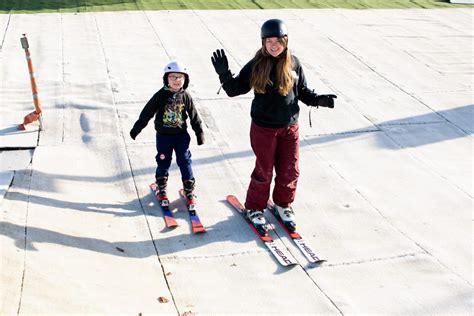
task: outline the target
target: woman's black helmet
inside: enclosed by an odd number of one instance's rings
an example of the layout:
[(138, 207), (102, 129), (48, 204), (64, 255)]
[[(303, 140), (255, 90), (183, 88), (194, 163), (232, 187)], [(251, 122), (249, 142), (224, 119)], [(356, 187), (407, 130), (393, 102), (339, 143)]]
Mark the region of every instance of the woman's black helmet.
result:
[(279, 37), (277, 38), (283, 37), (288, 35), (287, 28), (285, 24), (282, 20), (278, 19), (271, 19), (269, 20), (268, 20), (262, 25), (261, 30), (261, 38), (263, 39), (271, 37)]

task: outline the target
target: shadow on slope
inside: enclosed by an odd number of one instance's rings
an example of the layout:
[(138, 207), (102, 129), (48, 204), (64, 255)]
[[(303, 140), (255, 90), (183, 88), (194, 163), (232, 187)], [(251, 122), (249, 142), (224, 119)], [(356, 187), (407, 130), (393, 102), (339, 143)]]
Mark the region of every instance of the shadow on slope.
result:
[[(365, 128), (356, 129), (328, 135), (312, 136), (304, 137), (304, 140), (311, 145), (328, 143), (345, 139), (356, 137), (362, 133), (374, 132), (378, 133), (383, 132), (384, 128), (392, 128), (401, 127), (401, 133), (410, 134), (405, 130), (411, 126), (426, 126), (427, 132), (420, 135), (413, 135), (416, 137), (411, 137), (402, 145), (397, 146), (387, 145), (388, 143), (384, 141), (378, 142), (378, 147), (386, 149), (399, 149), (407, 147), (417, 147), (425, 145), (463, 137), (473, 134), (474, 126), (474, 105), (471, 104), (447, 110), (439, 111), (421, 115), (383, 122), (376, 124), (378, 131), (369, 131)], [(437, 124), (451, 122), (453, 128), (449, 130), (445, 128), (441, 129)]]
[[(18, 248), (30, 251), (39, 251), (38, 244), (53, 244), (122, 257), (143, 258), (158, 255), (153, 244), (155, 244), (160, 256), (172, 255), (179, 259), (179, 252), (202, 247), (212, 243), (227, 241), (242, 243), (255, 240), (254, 233), (248, 228), (248, 233), (244, 233), (246, 224), (238, 215), (229, 217), (213, 225), (206, 225), (205, 216), (200, 215), (208, 233), (193, 236), (191, 231), (189, 218), (186, 211), (182, 209), (175, 210), (174, 214), (180, 226), (173, 229), (166, 228), (160, 211), (157, 206), (154, 210), (147, 214), (148, 222), (157, 220), (158, 224), (152, 222), (150, 230), (154, 238), (136, 241), (112, 241), (90, 237), (73, 235), (44, 228), (20, 225), (4, 221), (0, 222), (0, 234), (12, 239)], [(138, 211), (134, 212), (109, 211), (104, 213), (114, 216), (138, 216), (144, 214), (136, 204)], [(84, 203), (70, 206), (68, 202), (68, 208), (74, 208), (80, 211), (94, 212), (95, 205)], [(233, 233), (240, 227), (239, 223), (242, 224), (242, 233)], [(54, 204), (58, 208), (58, 202), (48, 201), (47, 204)], [(155, 231), (156, 227), (162, 227), (162, 231)], [(100, 213), (104, 214), (103, 210), (96, 210)], [(264, 250), (263, 244), (258, 247)], [(64, 231), (69, 230), (66, 225)], [(130, 201), (127, 205), (134, 203)], [(80, 227), (75, 226), (75, 230)], [(233, 251), (238, 252), (238, 248)]]
[[(24, 201), (29, 203), (28, 209), (33, 209), (35, 205), (42, 205), (63, 212), (78, 211), (84, 213), (84, 223), (76, 223), (73, 228), (65, 223), (63, 232), (28, 225), (27, 227), (6, 221), (0, 221), (0, 234), (10, 238), (19, 249), (25, 249), (29, 251), (39, 251), (38, 245), (45, 244), (53, 244), (122, 257), (143, 258), (157, 255), (174, 257), (179, 258), (181, 253), (213, 243), (225, 242), (244, 243), (255, 240), (254, 232), (247, 228), (247, 223), (241, 219), (239, 215), (234, 213), (223, 220), (212, 225), (206, 224), (206, 216), (204, 212), (200, 213), (202, 221), (208, 233), (194, 236), (191, 230), (191, 224), (184, 202), (180, 199), (171, 202), (169, 206), (180, 226), (173, 229), (166, 228), (161, 210), (156, 204), (150, 203), (156, 199), (151, 193), (142, 198), (141, 202), (137, 199), (122, 204), (118, 203), (82, 203), (65, 201), (37, 196), (27, 196), (18, 192), (8, 194), (7, 198), (11, 200)], [(137, 232), (130, 230), (128, 236), (130, 241), (112, 241), (90, 237), (85, 232), (81, 237), (66, 233), (69, 230), (77, 232), (81, 225), (87, 225), (88, 217), (87, 213), (94, 213), (116, 217), (136, 217), (145, 215), (146, 221), (140, 224), (145, 230), (148, 225), (148, 233), (144, 230), (142, 236), (150, 236), (150, 238), (136, 241), (131, 236)], [(110, 236), (117, 236), (115, 221), (108, 221), (105, 229), (110, 229)], [(220, 201), (225, 209), (233, 210), (224, 201)], [(259, 244), (256, 252), (265, 251), (263, 245)], [(237, 248), (232, 253), (239, 252)]]

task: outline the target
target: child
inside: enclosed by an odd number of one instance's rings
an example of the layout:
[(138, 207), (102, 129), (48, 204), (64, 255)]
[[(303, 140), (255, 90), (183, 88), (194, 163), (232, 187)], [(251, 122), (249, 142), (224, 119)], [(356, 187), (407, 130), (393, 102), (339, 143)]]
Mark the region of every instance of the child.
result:
[(261, 28), (261, 45), (254, 58), (247, 63), (241, 70), (238, 76), (234, 78), (228, 66), (228, 60), (223, 50), (216, 50), (211, 58), (213, 65), (228, 96), (232, 97), (248, 93), (253, 87), (254, 93), (251, 109), (251, 116), (252, 120), (250, 134), (251, 145), (256, 157), (256, 162), (248, 189), (245, 205), (248, 217), (259, 232), (264, 236), (267, 230), (266, 223), (263, 213), (270, 195), (270, 189), (274, 168), (276, 173), (273, 198), (278, 214), (290, 231), (294, 231), (296, 226), (293, 210), (290, 206), (294, 200), (299, 172), (298, 164), (299, 156), (299, 132), (298, 121), (299, 109), (298, 100), (310, 106), (319, 106), (333, 108), (335, 95), (318, 95), (307, 88), (306, 81), (300, 61), (290, 53), (288, 46), (288, 35), (287, 28), (284, 22), (278, 19), (272, 19), (265, 22)]
[(190, 140), (190, 136), (187, 130), (186, 120), (189, 116), (192, 128), (196, 136), (198, 145), (204, 144), (204, 137), (200, 118), (194, 104), (191, 96), (186, 90), (189, 84), (189, 75), (186, 67), (182, 64), (174, 60), (165, 66), (163, 80), (164, 86), (148, 101), (130, 132), (130, 136), (134, 141), (137, 136), (148, 123), (151, 118), (155, 115), (156, 144), (157, 152), (156, 159), (157, 165), (155, 177), (161, 200), (167, 197), (166, 191), (168, 176), (168, 171), (171, 164), (173, 151), (176, 153), (176, 160), (180, 170), (185, 194), (188, 200), (192, 201), (194, 197), (193, 191), (195, 187), (195, 181), (192, 170), (192, 166), (191, 153), (189, 149)]

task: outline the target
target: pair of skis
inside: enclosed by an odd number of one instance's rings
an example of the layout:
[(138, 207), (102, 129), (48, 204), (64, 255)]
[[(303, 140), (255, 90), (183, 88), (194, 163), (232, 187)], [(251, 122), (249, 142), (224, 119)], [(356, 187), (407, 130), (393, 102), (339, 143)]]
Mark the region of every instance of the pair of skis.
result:
[[(278, 242), (269, 235), (261, 235), (247, 217), (245, 209), (236, 197), (232, 195), (228, 195), (226, 199), (229, 204), (240, 214), (245, 218), (251, 228), (264, 243), (280, 264), (284, 266), (289, 266), (299, 264), (290, 252), (282, 242)], [(283, 222), (275, 208), (275, 206), (272, 201), (268, 201), (267, 207), (273, 214), (283, 228), (294, 242), (298, 248), (303, 254), (308, 261), (315, 264), (324, 262), (324, 259), (320, 259), (312, 249), (296, 231), (290, 231)]]
[[(174, 228), (178, 226), (178, 225), (172, 211), (169, 208), (169, 201), (167, 197), (160, 197), (158, 187), (156, 183), (151, 183), (150, 187), (154, 194), (163, 213), (164, 218), (166, 227), (170, 228)], [(183, 189), (179, 189), (179, 196), (185, 201), (191, 223), (193, 233), (196, 234), (205, 233), (206, 231), (199, 218), (196, 211), (196, 206), (193, 200), (189, 200), (185, 195)]]
[[(235, 196), (229, 195), (226, 199), (229, 204), (240, 214), (244, 217), (255, 234), (259, 237), (281, 265), (288, 266), (297, 265), (298, 263), (285, 245), (279, 240), (274, 240), (269, 234), (261, 235), (247, 217), (245, 209)], [(274, 215), (282, 227), (293, 241), (309, 262), (317, 264), (325, 261), (324, 259), (320, 259), (312, 249), (296, 231), (289, 231), (278, 214), (272, 201), (269, 201), (267, 207)], [(166, 226), (169, 228), (174, 228), (178, 226), (173, 214), (169, 207), (169, 199), (160, 197), (158, 188), (156, 183), (152, 183), (150, 187), (158, 201), (159, 206), (162, 210)], [(193, 233), (198, 234), (207, 232), (206, 231), (197, 214), (194, 201), (187, 199), (182, 188), (179, 192), (180, 197), (185, 201), (191, 222)]]

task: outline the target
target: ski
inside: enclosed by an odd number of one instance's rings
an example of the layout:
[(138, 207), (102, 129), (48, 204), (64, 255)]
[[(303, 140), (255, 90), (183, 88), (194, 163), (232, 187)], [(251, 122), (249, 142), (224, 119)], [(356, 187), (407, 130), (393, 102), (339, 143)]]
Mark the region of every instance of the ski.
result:
[(197, 214), (196, 209), (196, 205), (194, 201), (195, 200), (190, 200), (185, 196), (184, 191), (183, 189), (180, 189), (179, 192), (180, 197), (185, 201), (188, 211), (189, 216), (191, 221), (192, 229), (195, 234), (205, 233), (206, 231), (200, 220), (199, 216)]
[(300, 234), (295, 231), (290, 231), (286, 226), (279, 215), (277, 211), (273, 202), (270, 199), (267, 204), (267, 207), (274, 216), (278, 221), (282, 227), (287, 233), (297, 246), (309, 262), (314, 263), (321, 263), (327, 261), (323, 259), (320, 259), (312, 249), (301, 236)]
[(280, 264), (284, 266), (289, 266), (298, 264), (287, 248), (283, 246), (281, 242), (278, 244), (269, 234), (261, 235), (247, 217), (245, 213), (245, 209), (236, 197), (232, 195), (228, 195), (225, 200), (241, 215), (242, 215), (256, 235), (263, 241), (265, 245), (270, 251)]
[(171, 228), (177, 227), (178, 225), (173, 215), (173, 214), (169, 208), (169, 201), (167, 197), (161, 198), (158, 193), (158, 187), (156, 183), (151, 183), (150, 187), (157, 200), (160, 207), (163, 213), (166, 226), (166, 227)]

